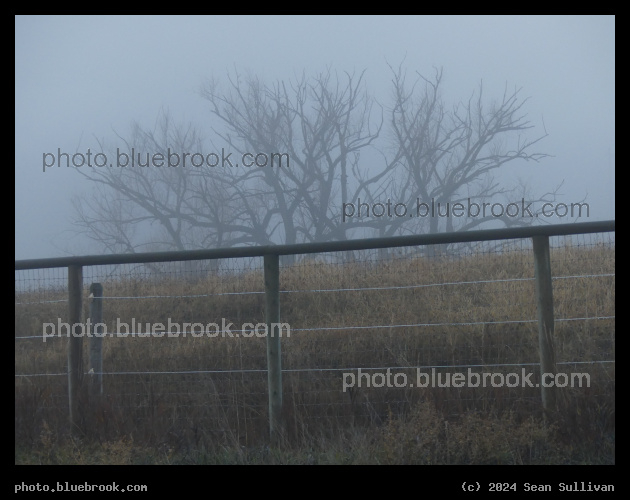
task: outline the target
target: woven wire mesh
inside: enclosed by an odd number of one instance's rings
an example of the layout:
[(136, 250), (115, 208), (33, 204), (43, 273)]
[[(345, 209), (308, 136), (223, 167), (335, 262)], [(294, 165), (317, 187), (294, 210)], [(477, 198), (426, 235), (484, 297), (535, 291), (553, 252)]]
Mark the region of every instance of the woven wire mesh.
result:
[[(381, 424), (392, 414), (405, 414), (416, 402), (429, 399), (449, 414), (492, 408), (532, 412), (540, 408), (540, 388), (518, 385), (454, 387), (455, 373), (470, 378), (492, 371), (497, 379), (531, 374), (532, 384), (538, 384), (538, 338), (533, 254), (529, 238), (439, 247), (430, 253), (423, 247), (300, 255), (280, 259), (280, 320), (290, 328), (282, 342), (284, 417), (289, 433), (332, 432), (348, 426)], [(132, 433), (137, 439), (196, 442), (211, 438), (247, 444), (268, 434), (266, 338), (257, 331), (265, 326), (265, 302), (262, 258), (178, 262), (147, 265), (84, 266), (84, 318), (88, 317), (90, 283), (103, 284), (103, 322), (107, 327), (103, 345), (103, 400), (84, 414), (104, 436)], [(550, 238), (554, 298), (556, 359), (559, 371), (588, 373), (591, 387), (578, 388), (581, 405), (593, 404), (614, 394), (614, 315), (615, 277), (614, 232)], [(16, 437), (34, 437), (43, 423), (66, 426), (68, 408), (67, 355), (67, 269), (16, 271), (15, 352)], [(80, 393), (87, 408), (88, 394)], [(84, 342), (85, 360), (89, 342)]]

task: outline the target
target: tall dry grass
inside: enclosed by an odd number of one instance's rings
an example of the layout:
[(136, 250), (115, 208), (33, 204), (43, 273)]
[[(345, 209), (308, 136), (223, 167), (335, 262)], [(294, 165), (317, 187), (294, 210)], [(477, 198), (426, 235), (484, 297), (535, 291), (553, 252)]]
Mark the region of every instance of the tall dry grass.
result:
[[(383, 261), (334, 264), (310, 259), (280, 270), (281, 293), (281, 319), (291, 325), (291, 337), (282, 340), (285, 431), (282, 439), (288, 454), (275, 458), (261, 451), (268, 438), (265, 338), (234, 337), (106, 337), (104, 345), (104, 397), (98, 405), (89, 399), (86, 383), (81, 394), (82, 444), (105, 443), (131, 462), (129, 448), (149, 450), (139, 459), (168, 464), (174, 455), (184, 462), (272, 463), (293, 460), (300, 463), (363, 462), (394, 463), (510, 463), (609, 462), (614, 460), (614, 363), (586, 363), (615, 359), (614, 319), (557, 321), (555, 336), (558, 363), (561, 371), (590, 373), (591, 387), (563, 389), (560, 409), (553, 424), (543, 422), (539, 389), (516, 387), (356, 387), (342, 392), (343, 373), (357, 373), (358, 368), (392, 367), (393, 373), (404, 373), (415, 386), (417, 367), (436, 367), (436, 373), (476, 371), (521, 372), (521, 367), (495, 366), (538, 362), (537, 326), (536, 319), (532, 252), (517, 249), (455, 258), (402, 258)], [(229, 293), (263, 291), (262, 272), (252, 271), (230, 276), (212, 275), (186, 282), (178, 277), (104, 280), (104, 320), (110, 332), (117, 320), (140, 325), (173, 322), (235, 324), (264, 322), (264, 294), (233, 295)], [(15, 374), (63, 374), (58, 376), (15, 377), (16, 462), (71, 463), (78, 445), (68, 431), (67, 412), (66, 338), (45, 341), (15, 339)], [(614, 244), (556, 248), (551, 253), (554, 285), (556, 319), (615, 316), (615, 277), (576, 278), (572, 276), (615, 273)], [(42, 335), (42, 323), (67, 318), (67, 303), (36, 303), (42, 292), (16, 293), (16, 336)], [(64, 290), (47, 292), (47, 300), (64, 299)], [(538, 366), (526, 366), (536, 382)], [(158, 296), (168, 297), (116, 300), (112, 298)]]

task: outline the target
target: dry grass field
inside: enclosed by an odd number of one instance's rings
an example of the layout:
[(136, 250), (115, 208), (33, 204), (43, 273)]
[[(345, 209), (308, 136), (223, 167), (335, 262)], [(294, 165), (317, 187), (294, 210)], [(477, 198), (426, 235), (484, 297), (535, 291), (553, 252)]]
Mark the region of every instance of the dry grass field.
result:
[[(518, 248), (457, 257), (414, 257), (335, 264), (311, 258), (281, 269), (281, 319), (292, 327), (290, 337), (282, 339), (284, 433), (278, 446), (268, 448), (266, 339), (253, 336), (105, 337), (103, 346), (104, 392), (101, 402), (91, 401), (85, 386), (80, 393), (82, 432), (72, 436), (68, 424), (66, 337), (42, 340), (42, 324), (67, 318), (67, 302), (48, 302), (65, 298), (65, 290), (52, 288), (18, 292), (16, 275), (15, 342), (15, 374), (50, 374), (15, 378), (15, 463), (46, 464), (195, 464), (218, 463), (538, 464), (615, 463), (615, 320), (611, 319), (566, 319), (615, 317), (614, 242), (606, 244), (567, 245), (551, 249), (554, 293), (556, 359), (559, 371), (589, 373), (590, 387), (559, 388), (559, 409), (551, 418), (543, 419), (539, 388), (532, 387), (365, 387), (341, 388), (345, 374), (359, 371), (403, 373), (414, 383), (420, 366), (425, 373), (482, 372), (533, 372), (531, 381), (539, 382), (533, 257), (530, 250)], [(184, 276), (105, 278), (84, 273), (86, 309), (89, 283), (97, 279), (104, 285), (103, 318), (110, 332), (117, 321), (136, 324), (177, 322), (220, 323), (224, 320), (235, 324), (264, 322), (264, 299), (263, 290), (262, 272), (255, 270), (188, 279)], [(84, 341), (84, 361), (89, 355)]]

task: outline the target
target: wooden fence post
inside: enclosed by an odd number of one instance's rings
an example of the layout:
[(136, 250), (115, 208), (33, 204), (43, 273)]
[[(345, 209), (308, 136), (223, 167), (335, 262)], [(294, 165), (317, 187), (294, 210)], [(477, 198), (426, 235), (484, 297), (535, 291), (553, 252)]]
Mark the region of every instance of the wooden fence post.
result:
[(556, 371), (553, 336), (554, 332), (554, 312), (550, 258), (549, 241), (549, 236), (532, 236), (535, 265), (535, 282), (539, 339), (539, 349), (541, 377), (541, 392), (543, 407), (546, 412), (556, 410), (556, 396), (555, 387), (545, 387), (543, 382), (555, 382), (554, 378), (547, 376), (546, 380), (542, 380), (542, 375), (546, 373), (555, 375)]
[(91, 335), (89, 339), (89, 375), (90, 396), (93, 401), (97, 401), (103, 393), (102, 376), (102, 343), (103, 339), (102, 310), (102, 304), (103, 288), (100, 283), (92, 283), (90, 286), (90, 299), (89, 310), (91, 329)]
[(69, 416), (71, 427), (73, 433), (80, 429), (80, 425), (78, 411), (78, 396), (83, 374), (82, 350), (83, 342), (83, 326), (81, 322), (82, 312), (82, 267), (78, 265), (69, 265), (68, 270), (69, 317), (70, 329), (70, 334), (68, 340), (68, 374)]
[(281, 348), (279, 324), (280, 320), (279, 301), (279, 255), (264, 255), (264, 274), (266, 305), (267, 345), (269, 408), (270, 440), (272, 444), (277, 444), (282, 428), (281, 414), (282, 410), (282, 382), (281, 359)]

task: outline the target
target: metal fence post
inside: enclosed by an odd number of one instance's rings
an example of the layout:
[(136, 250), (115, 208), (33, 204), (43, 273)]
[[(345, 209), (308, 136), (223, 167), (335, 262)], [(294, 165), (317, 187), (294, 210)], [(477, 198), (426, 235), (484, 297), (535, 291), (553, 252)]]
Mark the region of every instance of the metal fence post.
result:
[(97, 400), (103, 394), (102, 375), (102, 343), (103, 339), (102, 310), (102, 304), (103, 288), (100, 283), (92, 283), (90, 286), (90, 299), (89, 310), (91, 330), (91, 335), (89, 339), (89, 376), (90, 395), (93, 400)]
[(83, 374), (82, 350), (83, 344), (83, 326), (81, 322), (82, 310), (82, 266), (78, 265), (69, 265), (68, 270), (69, 317), (70, 329), (70, 334), (68, 340), (68, 374), (69, 416), (72, 432), (77, 431), (80, 427), (78, 411), (78, 396)]
[(535, 283), (539, 339), (539, 347), (541, 378), (541, 392), (543, 407), (546, 411), (554, 410), (556, 406), (556, 400), (555, 387), (545, 387), (545, 382), (553, 381), (548, 375), (544, 381), (542, 378), (543, 374), (556, 374), (554, 347), (553, 337), (554, 333), (554, 313), (549, 245), (549, 236), (535, 236), (532, 238), (535, 264)]
[(264, 255), (264, 276), (266, 303), (267, 347), (268, 379), (270, 439), (272, 444), (276, 444), (281, 433), (282, 391), (281, 348), (279, 324), (280, 320), (279, 299), (279, 255)]

